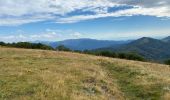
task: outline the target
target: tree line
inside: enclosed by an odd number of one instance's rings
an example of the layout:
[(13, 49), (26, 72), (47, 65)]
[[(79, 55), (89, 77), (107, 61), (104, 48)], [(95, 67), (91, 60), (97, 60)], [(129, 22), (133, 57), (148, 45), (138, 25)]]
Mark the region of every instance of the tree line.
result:
[[(78, 50), (72, 50), (68, 48), (63, 45), (61, 45), (55, 48), (55, 49), (50, 46), (48, 46), (44, 44), (38, 43), (22, 42), (14, 43), (10, 43), (0, 42), (0, 46), (4, 46), (11, 47), (19, 48), (34, 49), (50, 50), (65, 51), (72, 52), (76, 52), (85, 54), (89, 54), (99, 56), (101, 56), (115, 58), (125, 59), (129, 60), (144, 61), (148, 61), (145, 58), (140, 55), (139, 55), (135, 53), (121, 53), (109, 51), (105, 51), (89, 50), (80, 51)], [(164, 62), (165, 64), (170, 65), (170, 59), (169, 59)]]
[[(74, 50), (74, 51), (68, 48), (63, 45), (61, 45), (55, 48), (55, 49), (59, 51), (65, 51), (76, 52), (85, 54), (89, 54), (98, 56), (102, 56), (114, 58), (127, 59), (128, 60), (143, 61), (147, 61), (144, 57), (140, 55), (135, 53), (131, 53), (117, 52), (102, 50), (104, 51), (90, 50), (86, 50), (82, 51), (78, 50)], [(163, 62), (163, 63), (169, 65), (170, 65), (170, 59), (168, 59)]]
[(0, 46), (14, 47), (19, 48), (33, 49), (37, 49), (50, 50), (55, 50), (51, 47), (40, 43), (35, 43), (25, 42), (11, 43), (0, 42)]
[(94, 55), (98, 56), (102, 56), (114, 58), (126, 59), (130, 60), (143, 61), (147, 61), (144, 59), (145, 58), (137, 54), (133, 53), (119, 53), (108, 51), (102, 51), (90, 50), (86, 50), (82, 51), (76, 50), (72, 51), (72, 50), (68, 48), (63, 45), (56, 47), (56, 50), (61, 51), (69, 51), (81, 53)]

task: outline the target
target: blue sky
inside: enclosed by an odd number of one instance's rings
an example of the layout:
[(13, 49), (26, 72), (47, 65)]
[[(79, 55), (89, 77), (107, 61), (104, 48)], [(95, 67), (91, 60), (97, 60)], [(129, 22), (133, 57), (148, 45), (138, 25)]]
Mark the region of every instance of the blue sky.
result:
[(84, 38), (88, 38), (108, 40), (122, 40), (133, 39), (143, 37), (154, 37), (158, 38), (165, 37), (170, 35), (170, 0), (151, 0), (147, 1), (127, 0), (28, 0), (0, 0), (0, 41), (10, 42), (27, 41), (33, 41), (37, 40), (48, 41), (58, 41), (68, 39)]

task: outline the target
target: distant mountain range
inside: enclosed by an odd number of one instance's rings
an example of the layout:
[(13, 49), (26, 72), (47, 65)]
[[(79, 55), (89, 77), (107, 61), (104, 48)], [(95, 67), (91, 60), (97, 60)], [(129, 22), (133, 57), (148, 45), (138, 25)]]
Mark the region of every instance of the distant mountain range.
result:
[(101, 50), (101, 51), (105, 50), (117, 52), (132, 52), (137, 53), (141, 55), (147, 59), (157, 61), (162, 61), (167, 59), (170, 58), (170, 36), (163, 39), (157, 39), (146, 37), (141, 38), (136, 40), (122, 41), (116, 41), (104, 40), (86, 39), (72, 39), (61, 41), (56, 42), (40, 41), (36, 41), (53, 47), (54, 48), (55, 48), (60, 45), (63, 45), (73, 50)]
[(166, 37), (166, 38), (160, 40), (146, 37), (144, 37), (139, 39), (138, 39), (131, 42), (127, 44), (122, 45), (115, 47), (109, 46), (111, 47), (96, 49), (99, 50), (105, 50), (117, 52), (132, 52), (137, 53), (143, 56), (147, 59), (157, 61), (162, 61), (166, 59), (170, 58), (170, 37)]
[(165, 42), (170, 42), (170, 36), (167, 37), (163, 39), (161, 39)]
[(130, 42), (130, 40), (128, 41), (117, 41), (103, 40), (87, 39), (83, 38), (85, 39), (72, 39), (61, 41), (56, 42), (40, 41), (35, 41), (36, 43), (39, 42), (53, 47), (54, 48), (55, 48), (60, 45), (63, 45), (73, 50), (91, 50), (101, 48), (113, 46), (112, 47), (116, 46), (115, 47), (119, 45), (126, 44)]

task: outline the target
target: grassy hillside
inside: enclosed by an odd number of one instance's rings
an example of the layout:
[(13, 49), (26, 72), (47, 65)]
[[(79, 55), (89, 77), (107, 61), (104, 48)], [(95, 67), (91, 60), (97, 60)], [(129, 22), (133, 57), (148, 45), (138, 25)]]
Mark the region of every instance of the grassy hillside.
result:
[(62, 52), (49, 51), (20, 49), (0, 47), (0, 100), (9, 100), (31, 100), (35, 99), (48, 100), (103, 100), (158, 100), (170, 100), (170, 66), (149, 63), (139, 62), (124, 60), (107, 58), (81, 54)]

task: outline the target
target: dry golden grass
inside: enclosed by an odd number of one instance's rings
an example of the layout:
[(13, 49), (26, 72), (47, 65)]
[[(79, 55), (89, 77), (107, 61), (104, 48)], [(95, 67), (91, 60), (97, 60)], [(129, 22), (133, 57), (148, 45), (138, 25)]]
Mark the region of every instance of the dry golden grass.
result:
[(125, 99), (141, 100), (145, 99), (148, 100), (152, 99), (163, 100), (170, 100), (170, 67), (165, 65), (149, 63), (140, 62), (108, 58), (104, 57), (99, 57), (88, 55), (74, 53), (64, 52), (49, 51), (8, 48), (0, 47), (0, 99), (19, 100), (38, 100), (36, 99), (45, 100), (127, 100)]

